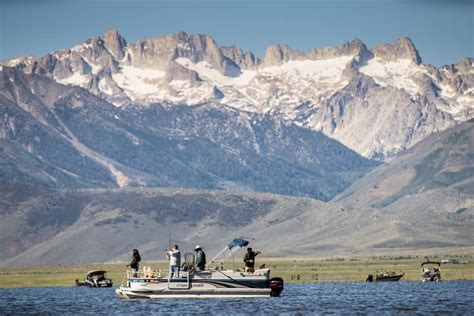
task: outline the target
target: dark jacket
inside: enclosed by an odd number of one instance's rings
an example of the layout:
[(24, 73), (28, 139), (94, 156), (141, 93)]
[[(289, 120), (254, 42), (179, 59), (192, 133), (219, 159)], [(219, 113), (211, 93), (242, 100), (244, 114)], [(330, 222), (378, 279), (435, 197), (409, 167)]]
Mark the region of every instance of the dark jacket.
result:
[(249, 268), (253, 268), (255, 264), (255, 258), (257, 254), (257, 253), (253, 252), (247, 252), (244, 257), (243, 261), (245, 262), (245, 266)]
[(196, 266), (201, 270), (205, 270), (206, 262), (206, 256), (202, 249), (200, 249), (196, 251)]
[(141, 258), (139, 254), (135, 255), (134, 255), (130, 264), (130, 267), (133, 269), (138, 270), (139, 266), (139, 262), (141, 261)]

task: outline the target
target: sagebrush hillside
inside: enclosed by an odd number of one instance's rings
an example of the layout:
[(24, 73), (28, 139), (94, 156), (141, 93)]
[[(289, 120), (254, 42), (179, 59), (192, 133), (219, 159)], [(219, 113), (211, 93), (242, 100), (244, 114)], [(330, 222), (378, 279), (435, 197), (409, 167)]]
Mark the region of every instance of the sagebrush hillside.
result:
[[(386, 207), (402, 199), (406, 202), (409, 198), (416, 204), (427, 207), (435, 206), (442, 207), (443, 203), (437, 198), (431, 198), (426, 201), (424, 196), (438, 195), (448, 203), (450, 194), (458, 197), (458, 208), (473, 207), (474, 183), (474, 120), (470, 120), (443, 132), (435, 134), (421, 142), (399, 157), (373, 170), (336, 197), (334, 201), (357, 207)], [(419, 202), (424, 199), (425, 203)]]
[(131, 249), (138, 248), (146, 260), (163, 259), (163, 250), (169, 247), (169, 237), (185, 251), (190, 251), (195, 244), (203, 244), (210, 256), (216, 253), (235, 237), (244, 236), (255, 238), (253, 247), (264, 248), (265, 256), (284, 257), (309, 257), (348, 254), (366, 254), (386, 252), (403, 253), (407, 251), (426, 251), (473, 245), (474, 239), (471, 230), (474, 223), (474, 209), (470, 207), (452, 212), (452, 208), (404, 208), (390, 209), (359, 208), (333, 203), (324, 203), (317, 200), (258, 193), (235, 193), (205, 190), (144, 188), (87, 190), (62, 192), (16, 183), (3, 183), (0, 192), (1, 216), (0, 263), (6, 265), (26, 265), (76, 263), (128, 260)]

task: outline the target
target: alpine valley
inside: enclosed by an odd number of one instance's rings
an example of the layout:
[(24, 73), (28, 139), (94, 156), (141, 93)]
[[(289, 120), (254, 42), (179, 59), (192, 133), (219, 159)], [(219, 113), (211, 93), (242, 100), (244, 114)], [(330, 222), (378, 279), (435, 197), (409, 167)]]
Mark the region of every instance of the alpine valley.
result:
[(472, 248), (474, 220), (474, 58), (466, 57), (457, 64), (440, 67), (425, 64), (409, 37), (368, 48), (359, 38), (336, 47), (300, 51), (281, 45), (270, 45), (261, 59), (236, 47), (221, 47), (208, 35), (189, 35), (184, 32), (128, 43), (114, 28), (70, 49), (52, 52), (42, 57), (21, 57), (0, 62), (0, 257), (0, 265), (78, 263), (127, 259), (131, 248), (138, 248), (148, 259), (158, 259), (170, 231), (185, 247), (200, 242), (211, 252), (223, 246), (215, 240), (226, 240), (238, 235), (255, 237), (273, 253), (313, 256), (346, 253), (402, 252), (419, 250)]

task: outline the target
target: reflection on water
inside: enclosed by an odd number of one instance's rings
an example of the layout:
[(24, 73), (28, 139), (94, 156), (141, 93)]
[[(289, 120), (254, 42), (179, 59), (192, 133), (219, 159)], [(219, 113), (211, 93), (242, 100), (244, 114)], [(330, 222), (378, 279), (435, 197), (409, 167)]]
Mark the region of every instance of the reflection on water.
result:
[(287, 284), (281, 298), (237, 299), (197, 299), (165, 300), (123, 300), (116, 298), (114, 288), (46, 288), (0, 289), (0, 314), (21, 313), (41, 313), (104, 314), (117, 313), (121, 314), (166, 313), (235, 313), (254, 314), (255, 312), (267, 314), (288, 313), (310, 313), (317, 314), (340, 313), (409, 313), (424, 314), (429, 313), (470, 314), (474, 309), (472, 297), (474, 290), (474, 281), (455, 281), (434, 283), (402, 282), (389, 283), (323, 283)]

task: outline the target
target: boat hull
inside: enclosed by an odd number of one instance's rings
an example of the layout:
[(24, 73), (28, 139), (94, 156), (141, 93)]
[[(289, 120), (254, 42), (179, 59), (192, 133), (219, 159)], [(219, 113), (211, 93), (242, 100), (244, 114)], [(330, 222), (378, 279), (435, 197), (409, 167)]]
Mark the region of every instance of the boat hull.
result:
[(121, 298), (148, 298), (152, 299), (163, 298), (209, 298), (214, 297), (219, 298), (242, 297), (264, 297), (279, 296), (283, 288), (283, 279), (279, 278), (269, 278), (269, 269), (258, 270), (254, 273), (227, 271), (212, 271), (194, 272), (188, 275), (178, 278), (166, 278), (158, 277), (154, 278), (130, 277), (127, 280), (127, 285), (119, 287), (116, 291), (117, 296)]
[(269, 297), (271, 296), (271, 289), (268, 288), (264, 289), (251, 289), (245, 288), (239, 289), (235, 288), (221, 289), (203, 289), (195, 290), (181, 289), (183, 290), (166, 289), (154, 291), (138, 290), (134, 290), (129, 287), (124, 287), (122, 286), (115, 290), (118, 297), (128, 299), (156, 299), (179, 298), (246, 298)]
[(377, 276), (375, 280), (377, 282), (390, 282), (399, 281), (403, 276), (403, 274), (399, 275), (395, 275), (385, 276)]
[(75, 285), (77, 286), (75, 287), (96, 287), (100, 288), (105, 287), (111, 287), (113, 286), (113, 282), (99, 282), (95, 283), (90, 281), (80, 282), (76, 281)]

